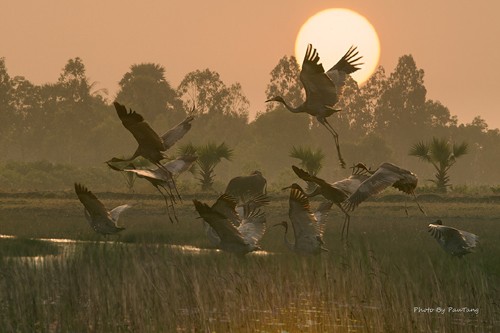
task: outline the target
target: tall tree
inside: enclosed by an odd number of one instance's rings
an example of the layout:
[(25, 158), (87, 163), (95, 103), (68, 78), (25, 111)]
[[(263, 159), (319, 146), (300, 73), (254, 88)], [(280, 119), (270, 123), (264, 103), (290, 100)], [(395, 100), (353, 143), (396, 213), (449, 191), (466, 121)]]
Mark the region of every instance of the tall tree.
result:
[(93, 92), (94, 84), (90, 83), (83, 61), (78, 57), (67, 61), (57, 82), (43, 85), (38, 89), (40, 96), (40, 108), (36, 107), (31, 111), (37, 113), (34, 119), (44, 119), (41, 123), (37, 125), (38, 129), (40, 144), (44, 149), (42, 158), (65, 163), (87, 165), (99, 159), (102, 144), (96, 144), (102, 140), (95, 135), (96, 131), (104, 125), (102, 114), (97, 111), (106, 108), (103, 97)]
[(370, 116), (370, 123), (363, 125), (368, 131), (373, 132), (375, 125), (375, 119), (374, 119), (376, 110), (379, 108), (380, 97), (387, 88), (387, 81), (388, 79), (386, 75), (385, 70), (381, 65), (376, 70), (361, 88), (361, 93), (364, 97), (365, 101), (365, 106)]
[(355, 80), (348, 76), (346, 80), (342, 95), (335, 107), (343, 111), (333, 114), (331, 117), (335, 119), (334, 121), (337, 132), (342, 133), (342, 137), (344, 141), (348, 140), (356, 142), (369, 133), (373, 117), (370, 111), (367, 98), (362, 92)]
[(436, 185), (439, 191), (446, 192), (448, 187), (450, 186), (448, 173), (450, 169), (456, 162), (458, 158), (468, 153), (468, 145), (465, 141), (460, 144), (450, 143), (447, 139), (434, 137), (430, 142), (419, 141), (411, 147), (409, 154), (433, 165), (436, 171), (435, 180), (432, 180)]
[(125, 105), (141, 113), (147, 119), (153, 123), (157, 117), (165, 113), (170, 114), (177, 119), (179, 117), (178, 113), (185, 114), (181, 101), (176, 92), (170, 85), (165, 77), (165, 68), (159, 64), (151, 63), (132, 64), (129, 72), (125, 73), (119, 83), (120, 89), (116, 96), (116, 100)]
[[(275, 96), (281, 96), (291, 104), (291, 105), (296, 106), (304, 102), (304, 97), (303, 86), (300, 80), (300, 68), (295, 57), (293, 56), (284, 56), (273, 69), (270, 74), (271, 76), (271, 80), (266, 89), (266, 98), (271, 98)], [(266, 111), (274, 110), (277, 108), (283, 108), (282, 104), (270, 103), (266, 107)]]
[(396, 151), (402, 153), (411, 142), (418, 138), (422, 130), (422, 126), (429, 123), (425, 110), (426, 92), (423, 79), (425, 72), (417, 67), (412, 55), (405, 55), (400, 58), (394, 71), (390, 74), (385, 87), (379, 99), (377, 107), (374, 113), (375, 129), (378, 134), (388, 139), (387, 141), (394, 147)]
[(0, 133), (3, 133), (0, 137), (0, 147), (3, 151), (2, 156), (4, 158), (9, 155), (9, 148), (11, 145), (13, 125), (16, 120), (15, 110), (12, 105), (12, 93), (13, 87), (12, 80), (7, 70), (4, 58), (0, 58)]
[(249, 112), (249, 102), (247, 98), (244, 94), (240, 83), (235, 83), (228, 87), (222, 80), (217, 72), (206, 69), (204, 70), (198, 70), (188, 73), (181, 82), (177, 90), (186, 105), (194, 102), (196, 106), (196, 112), (199, 114), (222, 115), (231, 116), (244, 119), (247, 121)]
[(40, 151), (42, 147), (41, 142), (43, 142), (45, 133), (43, 130), (46, 125), (47, 119), (45, 119), (40, 92), (40, 87), (34, 85), (23, 77), (17, 75), (12, 81), (13, 90), (11, 102), (16, 114), (16, 122), (12, 124), (14, 126), (12, 134), (15, 139), (13, 142), (19, 154), (15, 157), (24, 161), (36, 159), (40, 159)]

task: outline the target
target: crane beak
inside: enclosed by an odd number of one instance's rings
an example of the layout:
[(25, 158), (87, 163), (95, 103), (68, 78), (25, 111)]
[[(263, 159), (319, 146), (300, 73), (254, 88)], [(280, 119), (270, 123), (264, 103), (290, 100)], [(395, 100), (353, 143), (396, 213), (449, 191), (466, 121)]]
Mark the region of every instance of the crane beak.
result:
[(268, 99), (264, 102), (268, 103), (266, 102), (271, 102), (278, 101), (278, 97), (274, 97), (272, 98)]

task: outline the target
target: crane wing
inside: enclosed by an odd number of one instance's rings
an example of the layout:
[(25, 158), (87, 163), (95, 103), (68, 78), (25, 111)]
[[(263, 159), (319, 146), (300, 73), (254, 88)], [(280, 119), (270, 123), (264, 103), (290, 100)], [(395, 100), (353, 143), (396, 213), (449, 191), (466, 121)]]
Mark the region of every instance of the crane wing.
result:
[(401, 191), (407, 194), (412, 194), (418, 183), (418, 177), (410, 171), (399, 167), (391, 163), (386, 162), (381, 165), (378, 169), (385, 169), (388, 173), (390, 172), (399, 175), (400, 178), (391, 185)]
[(237, 204), (237, 199), (231, 196), (226, 194), (222, 194), (212, 206), (211, 208), (216, 212), (227, 218), (234, 226), (240, 226), (241, 220), (237, 213), (235, 209)]
[(206, 204), (201, 202), (197, 200), (193, 200), (196, 209), (199, 214), (215, 231), (220, 238), (222, 242), (246, 244), (244, 239), (238, 230), (229, 220), (229, 219)]
[(248, 218), (249, 214), (261, 207), (269, 204), (270, 202), (268, 196), (264, 194), (260, 194), (255, 196), (254, 196), (247, 200), (241, 204), (237, 205), (236, 210), (239, 216), (243, 219)]
[(110, 214), (102, 203), (98, 200), (96, 196), (84, 186), (80, 184), (76, 183), (74, 185), (76, 193), (79, 199), (85, 207), (86, 216), (91, 227), (97, 232), (103, 234), (112, 234), (125, 229), (121, 227), (117, 227), (115, 222), (112, 218)]
[(434, 224), (429, 224), (429, 229), (428, 230), (431, 234), (446, 251), (454, 255), (458, 255), (460, 256), (470, 252), (477, 245), (478, 239), (477, 235), (464, 231), (462, 231), (452, 227)]
[(479, 237), (476, 235), (472, 233), (465, 231), (459, 230), (460, 233), (462, 237), (467, 244), (469, 248), (475, 248), (477, 245), (479, 241)]
[(194, 116), (187, 116), (184, 120), (161, 136), (161, 138), (166, 151), (168, 149), (171, 147), (187, 133), (191, 128), (191, 123), (194, 119)]
[(324, 186), (330, 187), (331, 185), (324, 180), (318, 177), (314, 176), (310, 174), (304, 170), (295, 166), (296, 165), (292, 165), (292, 168), (298, 177), (307, 182), (312, 182), (316, 184), (321, 187)]
[(345, 179), (340, 180), (335, 182), (331, 184), (332, 186), (340, 189), (346, 193), (348, 195), (352, 195), (359, 187), (362, 183), (370, 177), (369, 175), (363, 174), (354, 174)]
[(74, 185), (76, 194), (88, 213), (90, 214), (91, 218), (102, 217), (110, 217), (109, 213), (105, 207), (99, 199), (90, 191), (84, 186), (80, 184), (76, 183)]
[(334, 83), (336, 90), (337, 95), (341, 96), (344, 87), (347, 76), (352, 73), (360, 69), (358, 66), (362, 65), (362, 63), (356, 63), (363, 57), (361, 56), (357, 57), (358, 52), (356, 47), (351, 46), (344, 56), (330, 69), (326, 73), (330, 80)]
[(337, 103), (338, 99), (334, 82), (327, 76), (321, 63), (319, 63), (320, 58), (315, 48), (313, 48), (311, 44), (308, 44), (300, 75), (300, 79), (306, 92), (306, 100), (308, 104), (316, 105), (320, 107), (327, 106), (331, 107)]
[(161, 166), (165, 169), (171, 173), (170, 174), (159, 168), (153, 169), (146, 169), (126, 168), (120, 171), (130, 172), (136, 174), (138, 177), (145, 178), (151, 181), (165, 182), (172, 181), (173, 177), (189, 169), (192, 165), (197, 159), (197, 156), (181, 156), (181, 157), (166, 163)]
[(313, 213), (319, 227), (320, 235), (322, 236), (325, 230), (326, 226), (326, 219), (331, 208), (334, 202), (330, 201), (326, 201), (321, 203), (314, 213)]
[[(312, 182), (318, 185), (323, 191), (322, 195), (326, 197), (327, 199), (332, 200), (336, 200), (343, 201), (347, 198), (349, 194), (344, 190), (333, 185), (318, 177), (314, 176), (310, 174), (304, 170), (292, 165), (292, 170), (296, 173), (298, 177), (308, 182)], [(328, 197), (324, 195), (328, 192)], [(335, 197), (335, 199), (331, 198)]]
[(169, 179), (161, 169), (153, 169), (155, 170), (149, 169), (125, 169), (122, 171), (133, 173), (137, 175), (137, 176), (141, 178), (145, 178), (149, 180), (157, 180), (163, 182), (163, 181), (167, 181)]
[(112, 220), (116, 223), (118, 220), (121, 213), (128, 209), (132, 207), (131, 205), (125, 204), (116, 207), (109, 212), (110, 215)]
[(246, 243), (257, 247), (257, 244), (263, 236), (265, 232), (266, 228), (266, 222), (265, 213), (258, 211), (252, 211), (247, 217), (243, 219), (238, 229), (241, 234), (245, 240)]
[[(343, 205), (346, 210), (354, 210), (357, 206), (368, 198), (379, 193), (388, 187), (393, 185), (397, 182), (405, 179), (405, 176), (403, 175), (397, 170), (391, 167), (387, 167), (388, 163), (384, 163), (378, 168), (374, 174), (364, 181), (361, 184), (356, 191), (347, 198)], [(404, 170), (399, 168), (397, 169)]]
[(314, 237), (321, 237), (321, 232), (315, 216), (311, 211), (308, 198), (299, 188), (292, 188), (290, 192), (289, 203), (289, 217), (293, 226), (296, 244), (300, 242), (302, 238)]
[(194, 155), (186, 155), (178, 157), (174, 160), (168, 162), (163, 165), (164, 168), (171, 172), (173, 176), (179, 175), (180, 174), (190, 169), (193, 164), (197, 161), (198, 157)]
[(120, 119), (125, 128), (130, 131), (140, 146), (146, 146), (157, 150), (162, 151), (166, 150), (164, 146), (162, 141), (158, 135), (150, 126), (144, 119), (140, 114), (132, 110), (128, 111), (125, 106), (115, 101), (113, 104)]

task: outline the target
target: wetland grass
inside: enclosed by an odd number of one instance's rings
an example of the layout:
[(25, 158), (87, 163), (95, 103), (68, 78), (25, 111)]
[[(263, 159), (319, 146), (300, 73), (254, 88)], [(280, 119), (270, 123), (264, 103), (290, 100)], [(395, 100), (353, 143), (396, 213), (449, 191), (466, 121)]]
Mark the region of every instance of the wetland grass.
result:
[[(493, 332), (499, 330), (500, 268), (500, 231), (498, 218), (500, 210), (497, 204), (487, 204), (480, 210), (474, 205), (463, 203), (447, 205), (427, 204), (427, 212), (452, 222), (455, 226), (477, 233), (481, 238), (481, 248), (461, 260), (447, 255), (428, 234), (426, 226), (435, 216), (424, 217), (415, 213), (408, 218), (404, 216), (404, 203), (368, 203), (353, 215), (349, 245), (340, 243), (341, 215), (332, 211), (324, 239), (329, 252), (317, 257), (301, 257), (286, 251), (280, 230), (269, 228), (261, 246), (268, 252), (249, 255), (242, 259), (232, 255), (208, 249), (200, 221), (187, 203), (178, 210), (181, 223), (170, 225), (161, 209), (162, 200), (155, 202), (148, 202), (123, 217), (122, 224), (127, 228), (121, 237), (106, 241), (93, 234), (86, 224), (78, 206), (52, 204), (54, 211), (46, 216), (17, 216), (16, 220), (0, 217), (1, 231), (12, 227), (9, 223), (28, 226), (35, 219), (38, 224), (27, 229), (18, 228), (23, 237), (46, 237), (59, 227), (61, 237), (85, 240), (72, 250), (36, 262), (9, 256), (0, 257), (0, 328), (10, 332), (323, 332)], [(286, 209), (280, 201), (267, 208), (269, 225), (286, 218)], [(198, 251), (184, 251), (168, 244), (187, 244), (203, 249)], [(436, 313), (438, 308), (445, 309), (446, 313)]]

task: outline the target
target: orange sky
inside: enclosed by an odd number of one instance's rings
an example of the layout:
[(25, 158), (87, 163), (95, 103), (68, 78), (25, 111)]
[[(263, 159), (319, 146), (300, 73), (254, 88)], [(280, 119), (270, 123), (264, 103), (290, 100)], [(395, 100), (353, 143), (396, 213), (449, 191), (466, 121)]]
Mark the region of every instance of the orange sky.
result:
[(459, 123), (468, 123), (477, 115), (481, 115), (493, 129), (500, 127), (500, 116), (496, 99), (499, 91), (500, 59), (500, 24), (497, 17), (500, 12), (500, 1), (486, 0), (465, 1), (449, 0), (400, 1), (394, 0), (372, 1), (259, 0), (247, 1), (218, 0), (214, 1), (174, 0), (133, 1), (129, 0), (65, 0), (35, 1), (2, 1), (0, 27), (0, 57), (5, 57), (10, 76), (22, 75), (36, 84), (56, 81), (69, 58), (82, 57), (91, 81), (99, 82), (96, 88), (108, 88), (112, 99), (117, 88), (117, 83), (132, 64), (144, 62), (157, 62), (165, 67), (167, 79), (175, 89), (187, 72), (207, 68), (219, 72), (223, 81), (228, 85), (238, 81), (242, 84), (244, 92), (250, 100), (252, 113), (265, 109), (264, 92), (270, 78), (269, 73), (283, 55), (292, 55), (296, 36), (300, 27), (310, 16), (323, 9), (339, 7), (352, 9), (365, 16), (378, 31), (382, 49), (380, 63), (390, 74), (401, 55), (411, 53), (420, 68), (425, 70), (425, 83), (429, 98), (441, 101), (459, 119)]

